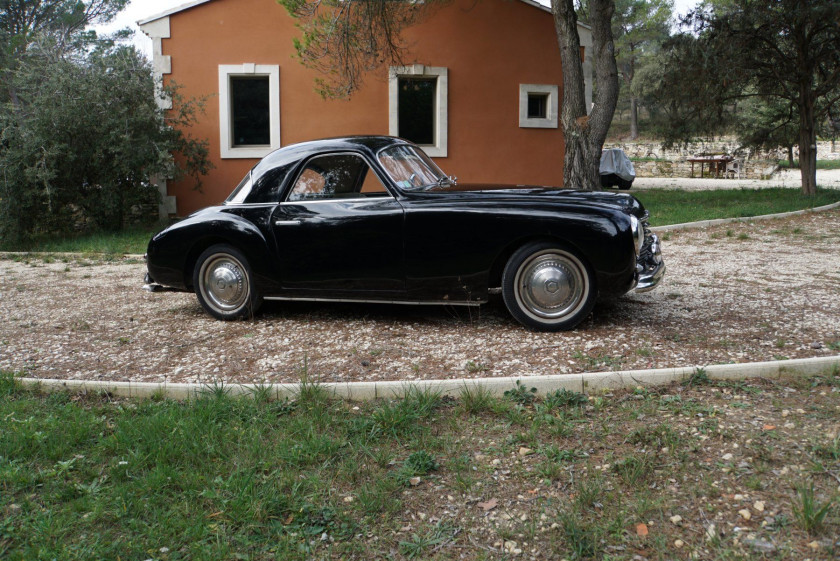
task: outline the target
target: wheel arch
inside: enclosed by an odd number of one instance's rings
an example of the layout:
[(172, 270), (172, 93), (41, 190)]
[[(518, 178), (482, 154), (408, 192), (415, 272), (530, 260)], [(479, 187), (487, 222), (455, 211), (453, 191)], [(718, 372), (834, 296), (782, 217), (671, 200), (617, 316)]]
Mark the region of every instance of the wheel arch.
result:
[[(585, 252), (578, 246), (559, 236), (547, 234), (535, 234), (518, 239), (509, 244), (498, 254), (491, 267), (488, 279), (488, 288), (497, 288), (502, 286), (502, 278), (504, 270), (508, 262), (515, 252), (527, 245), (544, 242), (556, 244), (559, 247), (571, 251), (594, 271), (593, 263), (588, 258)], [(597, 293), (597, 273), (593, 279), (594, 287)]]
[(212, 235), (196, 240), (187, 253), (184, 263), (184, 268), (182, 272), (185, 285), (188, 289), (194, 290), (193, 281), (193, 273), (199, 257), (205, 250), (214, 245), (221, 244), (229, 245), (241, 251), (243, 250), (238, 244), (231, 242), (228, 238), (218, 235)]

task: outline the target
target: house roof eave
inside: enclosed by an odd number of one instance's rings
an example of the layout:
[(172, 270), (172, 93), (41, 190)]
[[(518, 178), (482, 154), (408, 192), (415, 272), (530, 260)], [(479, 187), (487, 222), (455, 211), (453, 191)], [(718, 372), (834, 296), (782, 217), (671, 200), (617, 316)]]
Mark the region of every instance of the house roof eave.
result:
[(137, 25), (141, 27), (147, 24), (179, 12), (187, 10), (194, 7), (212, 1), (210, 0), (194, 0), (171, 8), (163, 12), (155, 14), (137, 21)]
[[(177, 6), (165, 11), (145, 18), (137, 21), (138, 26), (142, 26), (157, 20), (211, 1), (213, 0), (194, 0), (178, 6)], [(526, 4), (537, 8), (548, 13), (552, 13), (550, 7), (544, 5), (534, 0), (519, 0)], [(581, 22), (578, 22), (578, 26), (591, 30), (591, 26)]]

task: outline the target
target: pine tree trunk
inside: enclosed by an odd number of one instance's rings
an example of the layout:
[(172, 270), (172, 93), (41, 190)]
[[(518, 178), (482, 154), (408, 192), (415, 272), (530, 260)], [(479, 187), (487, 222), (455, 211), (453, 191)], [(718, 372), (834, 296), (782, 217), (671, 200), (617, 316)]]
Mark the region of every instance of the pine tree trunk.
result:
[(803, 195), (816, 195), (816, 132), (814, 112), (814, 100), (809, 87), (803, 86), (800, 98), (800, 132), (799, 155), (802, 189)]
[(601, 150), (615, 110), (618, 96), (618, 78), (611, 27), (611, 21), (614, 10), (614, 0), (590, 0), (590, 21), (593, 37), (593, 53), (586, 55), (592, 57), (597, 86), (592, 111), (587, 115), (584, 91), (584, 78), (580, 56), (580, 42), (577, 30), (577, 20), (573, 0), (551, 0), (563, 68), (563, 94), (561, 120), (565, 137), (564, 172), (564, 187), (588, 190), (601, 190), (599, 168)]
[(787, 147), (788, 152), (788, 156), (789, 168), (792, 169), (794, 168), (794, 161), (793, 146), (791, 145)]
[(638, 128), (638, 113), (637, 98), (631, 95), (630, 102), (630, 139), (634, 140), (638, 139), (639, 135)]

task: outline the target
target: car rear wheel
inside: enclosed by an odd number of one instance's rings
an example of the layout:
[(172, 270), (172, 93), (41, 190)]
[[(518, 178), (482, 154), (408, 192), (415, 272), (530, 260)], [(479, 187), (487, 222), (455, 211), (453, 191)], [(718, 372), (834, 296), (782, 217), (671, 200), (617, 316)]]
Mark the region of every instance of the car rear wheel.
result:
[(541, 242), (523, 246), (511, 256), (504, 270), (502, 280), (502, 292), (505, 305), (514, 318), (527, 327), (542, 331), (556, 331), (572, 329), (587, 317), (594, 306), (596, 291), (593, 273), (585, 261), (572, 252), (551, 242)]
[(198, 300), (204, 309), (215, 318), (222, 320), (230, 320), (253, 316), (263, 301), (255, 286), (251, 269), (245, 256), (234, 247), (224, 244), (219, 244), (206, 249), (198, 258), (193, 275), (193, 283)]

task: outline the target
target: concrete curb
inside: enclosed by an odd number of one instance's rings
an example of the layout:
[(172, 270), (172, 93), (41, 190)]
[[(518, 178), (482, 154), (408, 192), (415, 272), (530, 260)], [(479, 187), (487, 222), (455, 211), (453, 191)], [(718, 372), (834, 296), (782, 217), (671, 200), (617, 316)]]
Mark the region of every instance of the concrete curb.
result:
[(840, 208), (840, 202), (818, 207), (795, 211), (750, 217), (741, 217), (718, 219), (686, 223), (652, 227), (651, 229), (657, 233), (662, 232), (700, 228), (737, 222), (748, 222), (788, 217), (810, 213), (823, 212)]
[[(365, 401), (383, 398), (403, 397), (411, 388), (435, 391), (447, 396), (458, 397), (465, 390), (474, 390), (480, 387), (497, 396), (513, 388), (518, 380), (529, 388), (535, 387), (541, 395), (560, 389), (590, 393), (642, 386), (655, 386), (687, 381), (700, 366), (660, 369), (576, 374), (445, 380), (329, 383), (318, 385), (336, 397), (352, 401)], [(213, 384), (181, 383), (157, 383), (69, 380), (45, 380), (19, 377), (18, 381), (26, 387), (39, 388), (47, 392), (68, 391), (75, 393), (104, 392), (123, 397), (144, 398), (159, 396), (179, 400), (189, 399), (213, 388)], [(754, 363), (715, 365), (702, 367), (710, 378), (721, 380), (736, 380), (754, 378), (777, 380), (788, 377), (807, 377), (829, 374), (840, 371), (840, 355), (836, 356)], [(300, 392), (301, 385), (297, 383), (268, 385), (276, 399), (292, 398)], [(230, 395), (251, 395), (262, 386), (255, 384), (225, 385)]]

